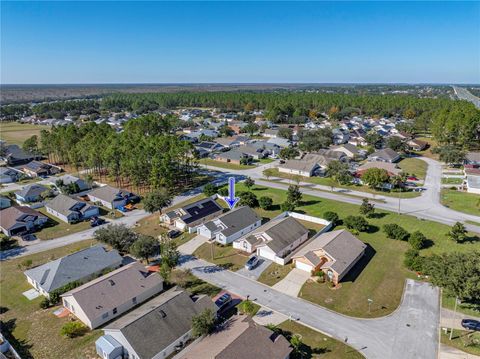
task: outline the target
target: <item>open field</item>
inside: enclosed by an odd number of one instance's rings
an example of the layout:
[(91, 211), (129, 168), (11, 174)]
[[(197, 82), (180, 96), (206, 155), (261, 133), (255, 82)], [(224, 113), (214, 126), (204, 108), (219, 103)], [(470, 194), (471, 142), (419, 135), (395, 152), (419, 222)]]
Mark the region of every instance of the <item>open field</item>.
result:
[(206, 158), (199, 160), (199, 164), (202, 165), (206, 165), (211, 166), (228, 169), (239, 170), (246, 169), (250, 169), (256, 167), (253, 165), (237, 165), (237, 164), (218, 161), (209, 158)]
[[(422, 255), (454, 251), (465, 252), (476, 250), (480, 250), (480, 239), (471, 234), (469, 241), (462, 243), (454, 243), (445, 236), (451, 227), (436, 222), (424, 221), (411, 216), (397, 214), (377, 209), (375, 217), (367, 219), (371, 226), (369, 232), (359, 234), (358, 238), (368, 244), (366, 255), (347, 276), (342, 283), (341, 288), (334, 290), (330, 289), (326, 284), (313, 282), (306, 283), (301, 291), (301, 297), (333, 310), (349, 315), (364, 317), (376, 317), (388, 314), (397, 308), (400, 302), (405, 279), (415, 275), (404, 268), (403, 263), (403, 254), (409, 247), (408, 243), (387, 239), (381, 228), (384, 224), (395, 223), (401, 226), (411, 233), (419, 229), (431, 242), (431, 246), (421, 251)], [(341, 219), (351, 215), (359, 215), (358, 206), (310, 196), (304, 196), (301, 204), (295, 211), (319, 217), (328, 211), (337, 212)], [(260, 209), (255, 209), (262, 217), (271, 218), (281, 213), (280, 204), (286, 200), (286, 191), (259, 186), (255, 185), (252, 190), (258, 197), (265, 195), (273, 199), (273, 209), (268, 211)], [(370, 313), (368, 313), (368, 298), (374, 299)], [(245, 190), (244, 184), (240, 183), (237, 190)], [(210, 258), (210, 253), (205, 253), (206, 259)]]
[(291, 265), (287, 265), (283, 266), (276, 263), (272, 263), (265, 269), (257, 280), (260, 282), (270, 286), (272, 286), (286, 277), (294, 267)]
[(462, 330), (454, 330), (452, 340), (449, 340), (450, 333), (446, 334), (442, 331), (441, 334), (441, 343), (458, 349), (467, 353), (476, 355), (480, 355), (480, 332), (473, 333)]
[(442, 189), (441, 194), (441, 203), (445, 206), (454, 210), (470, 214), (480, 216), (480, 195), (459, 191), (447, 189)]
[(8, 122), (0, 121), (0, 140), (6, 141), (9, 144), (16, 144), (21, 146), (25, 140), (34, 135), (39, 136), (42, 129), (47, 129), (51, 128), (47, 126), (43, 126), (28, 124), (24, 124), (16, 122)]
[(296, 334), (300, 336), (303, 344), (302, 349), (305, 355), (292, 354), (292, 358), (311, 358), (334, 359), (356, 359), (365, 358), (359, 352), (341, 342), (331, 338), (298, 323), (293, 321), (285, 321), (277, 326), (288, 338), (292, 334)]
[(79, 359), (96, 357), (94, 345), (94, 341), (102, 334), (101, 330), (88, 331), (84, 336), (72, 339), (65, 338), (60, 335), (60, 328), (70, 319), (66, 318), (57, 318), (53, 313), (59, 306), (43, 310), (39, 306), (43, 296), (30, 301), (21, 294), (31, 288), (22, 272), (27, 268), (23, 265), (32, 260), (31, 267), (36, 266), (84, 248), (96, 243), (91, 239), (66, 246), (17, 259), (1, 262), (0, 283), (2, 289), (0, 295), (2, 310), (2, 332), (23, 358), (38, 358), (61, 359), (68, 358)]
[(401, 198), (412, 198), (417, 197), (422, 194), (418, 192), (391, 192), (372, 189), (367, 186), (357, 185), (343, 185), (339, 184), (332, 179), (328, 177), (307, 177), (292, 175), (284, 173), (280, 173), (277, 168), (272, 168), (264, 171), (264, 175), (266, 173), (271, 177), (277, 177), (291, 180), (292, 183), (303, 182), (311, 183), (331, 187), (342, 188), (354, 191), (364, 192), (382, 196), (398, 197), (400, 193)]
[(425, 161), (415, 158), (405, 158), (398, 163), (398, 167), (400, 167), (404, 172), (409, 174), (410, 175), (414, 175), (419, 179), (425, 179), (426, 174), (428, 166), (428, 165)]

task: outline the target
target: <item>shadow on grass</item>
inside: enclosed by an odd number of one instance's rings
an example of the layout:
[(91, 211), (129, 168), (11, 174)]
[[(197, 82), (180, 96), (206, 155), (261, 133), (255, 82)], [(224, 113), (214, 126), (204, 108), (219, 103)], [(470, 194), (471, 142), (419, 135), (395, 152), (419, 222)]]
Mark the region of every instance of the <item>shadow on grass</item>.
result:
[(480, 241), (480, 237), (475, 235), (476, 236), (466, 236), (464, 240), (460, 243), (473, 243), (478, 242)]
[[(298, 348), (297, 348), (291, 353), (290, 358), (295, 359), (303, 359), (316, 357), (318, 355), (327, 353), (331, 351), (327, 348), (318, 347), (314, 348), (302, 342), (301, 342)], [(290, 342), (294, 335), (292, 332), (284, 330), (280, 328), (276, 327), (270, 327), (269, 329), (273, 330), (275, 334), (283, 336)]]
[(375, 233), (379, 231), (379, 227), (371, 224), (370, 223), (366, 232), (370, 234)]
[(389, 215), (389, 213), (379, 212), (381, 213), (373, 213), (370, 217), (370, 218), (375, 219), (381, 219)]
[(311, 200), (307, 201), (302, 201), (300, 202), (300, 206), (309, 206), (317, 204), (321, 202), (320, 200)]
[(355, 265), (345, 276), (342, 280), (342, 282), (355, 282), (355, 281), (363, 270), (364, 270), (376, 253), (375, 249), (368, 244), (366, 244), (367, 246), (364, 255)]
[(15, 338), (12, 333), (16, 326), (16, 319), (12, 319), (6, 322), (2, 321), (1, 320), (0, 325), (1, 329), (4, 336), (21, 357), (25, 359), (34, 359), (30, 352), (32, 345), (25, 340), (20, 340)]

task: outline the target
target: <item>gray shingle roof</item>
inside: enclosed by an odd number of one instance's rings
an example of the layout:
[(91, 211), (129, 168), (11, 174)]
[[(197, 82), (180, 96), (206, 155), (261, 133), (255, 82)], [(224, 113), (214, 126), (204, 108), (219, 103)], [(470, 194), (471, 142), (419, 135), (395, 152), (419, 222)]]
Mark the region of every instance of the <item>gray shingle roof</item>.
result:
[(392, 161), (399, 157), (399, 154), (390, 148), (386, 148), (375, 152), (368, 156), (368, 158), (370, 158), (379, 157), (387, 160)]
[[(242, 206), (228, 212), (219, 217), (213, 221), (219, 220), (227, 227), (220, 231), (223, 235), (228, 236), (232, 234), (236, 233), (249, 226), (255, 223), (261, 219), (250, 207), (246, 206)], [(211, 229), (208, 225), (213, 222), (211, 221), (207, 223), (207, 228)], [(216, 229), (218, 227), (213, 224), (216, 227), (211, 227)]]
[(266, 234), (273, 239), (265, 244), (276, 253), (281, 251), (290, 245), (298, 239), (307, 233), (308, 233), (308, 229), (292, 217), (285, 217), (266, 230), (265, 229), (265, 234)]
[(116, 250), (106, 251), (104, 247), (100, 246), (93, 246), (39, 266), (25, 271), (24, 274), (33, 279), (47, 292), (50, 292), (72, 282), (85, 278), (101, 271), (107, 268), (120, 266), (122, 258)]
[(120, 197), (124, 192), (127, 193), (126, 191), (106, 185), (106, 186), (96, 188), (96, 189), (92, 190), (89, 194), (90, 195), (100, 199), (111, 203), (112, 202), (116, 199)]
[(74, 212), (78, 212), (82, 213), (91, 208), (97, 206), (93, 206), (81, 201), (76, 200), (66, 195), (61, 194), (46, 203), (44, 206), (52, 209), (57, 212), (67, 216)]
[(150, 359), (163, 350), (168, 346), (191, 330), (191, 323), (192, 317), (197, 315), (207, 308), (215, 310), (214, 304), (208, 296), (202, 296), (193, 301), (188, 292), (177, 288), (173, 288), (154, 298), (110, 324), (104, 329), (107, 334), (109, 330), (119, 330), (138, 355), (140, 359)]
[(14, 225), (36, 220), (38, 218), (42, 218), (46, 219), (47, 217), (41, 213), (27, 206), (14, 206), (1, 210), (0, 215), (0, 226), (3, 228), (8, 230), (14, 226)]
[(22, 190), (15, 192), (15, 194), (21, 196), (22, 198), (34, 196), (37, 197), (42, 193), (48, 189), (48, 188), (42, 185), (36, 184), (32, 184), (30, 185), (24, 186)]

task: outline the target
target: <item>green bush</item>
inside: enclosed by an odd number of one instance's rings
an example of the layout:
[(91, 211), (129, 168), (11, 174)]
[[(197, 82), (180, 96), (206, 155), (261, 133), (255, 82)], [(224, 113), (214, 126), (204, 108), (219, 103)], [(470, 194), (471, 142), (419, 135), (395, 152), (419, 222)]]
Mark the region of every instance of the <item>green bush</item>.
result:
[(368, 230), (369, 228), (369, 224), (367, 220), (364, 217), (360, 216), (354, 216), (350, 215), (344, 219), (344, 223), (347, 228), (350, 229), (355, 230), (359, 232), (364, 232)]
[(81, 336), (85, 334), (87, 330), (87, 327), (82, 324), (81, 322), (75, 321), (73, 322), (69, 322), (64, 325), (61, 329), (61, 335), (70, 338)]
[(328, 211), (324, 213), (323, 216), (324, 219), (330, 222), (332, 222), (332, 225), (335, 226), (339, 221), (339, 216), (336, 212)]
[(281, 204), (281, 209), (283, 212), (288, 211), (290, 212), (295, 210), (295, 206), (291, 203), (289, 202), (285, 202)]
[(259, 204), (262, 209), (266, 210), (270, 209), (273, 203), (273, 200), (269, 197), (264, 196), (259, 198)]
[(51, 305), (51, 303), (49, 299), (47, 298), (43, 298), (41, 302), (40, 301), (39, 305), (41, 309), (46, 309), (50, 307)]
[(387, 237), (388, 238), (398, 240), (407, 241), (409, 238), (410, 234), (404, 229), (400, 226), (396, 224), (386, 224), (383, 226), (383, 230)]
[(424, 248), (426, 244), (427, 239), (423, 233), (419, 231), (414, 231), (410, 236), (408, 240), (409, 243), (413, 249), (419, 250)]
[(205, 185), (203, 191), (204, 194), (209, 197), (217, 193), (217, 189), (215, 185), (211, 183), (209, 183)]
[(424, 258), (419, 255), (419, 251), (415, 249), (410, 249), (405, 252), (404, 260), (404, 264), (408, 269), (416, 271), (422, 271), (423, 269), (423, 259)]

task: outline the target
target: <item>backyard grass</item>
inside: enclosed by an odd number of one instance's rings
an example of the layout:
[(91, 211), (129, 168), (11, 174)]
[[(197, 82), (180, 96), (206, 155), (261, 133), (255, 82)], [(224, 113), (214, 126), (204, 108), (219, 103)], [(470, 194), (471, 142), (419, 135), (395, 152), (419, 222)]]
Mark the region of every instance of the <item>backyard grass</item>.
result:
[[(132, 229), (137, 233), (147, 235), (155, 238), (159, 238), (159, 236), (164, 235), (170, 230), (166, 227), (160, 225), (159, 217), (158, 214), (153, 214), (140, 220), (136, 226)], [(197, 233), (191, 233), (185, 232), (172, 240), (179, 246), (187, 242), (193, 238)]]
[(62, 221), (48, 214), (45, 208), (41, 208), (37, 210), (49, 218), (47, 225), (35, 233), (38, 238), (43, 240), (47, 240), (64, 236), (82, 231), (90, 228), (90, 221), (84, 221), (77, 223), (73, 224), (69, 224)]
[[(480, 250), (480, 238), (469, 232), (469, 240), (464, 243), (455, 243), (446, 236), (451, 227), (440, 223), (418, 219), (414, 216), (402, 215), (387, 211), (377, 210), (375, 217), (367, 219), (371, 227), (368, 233), (360, 233), (357, 237), (368, 245), (366, 255), (344, 279), (339, 289), (332, 290), (324, 283), (309, 282), (304, 285), (301, 291), (301, 296), (305, 299), (344, 314), (365, 317), (378, 317), (390, 313), (398, 307), (403, 291), (405, 279), (415, 275), (403, 267), (403, 254), (409, 248), (408, 243), (387, 239), (382, 230), (384, 224), (395, 223), (401, 226), (411, 233), (417, 230), (421, 231), (431, 242), (431, 246), (421, 251), (422, 255), (447, 252), (468, 252), (474, 250)], [(359, 215), (359, 206), (310, 196), (304, 194), (301, 205), (295, 211), (322, 218), (323, 214), (328, 211), (336, 212), (342, 219), (349, 215)], [(273, 202), (272, 210), (267, 211), (260, 209), (255, 209), (259, 215), (266, 218), (272, 218), (281, 213), (280, 206), (286, 199), (286, 191), (255, 185), (252, 190), (258, 197), (265, 196), (272, 198)], [(373, 299), (370, 313), (368, 313), (368, 298)], [(238, 190), (245, 190), (245, 186), (241, 183), (237, 185)], [(205, 254), (205, 259), (210, 260), (209, 250)]]
[(480, 355), (480, 332), (474, 332), (474, 333), (461, 330), (454, 330), (452, 340), (449, 339), (450, 331), (446, 335), (442, 330), (441, 335), (441, 343), (458, 349), (467, 353), (476, 355)]
[(283, 266), (276, 263), (272, 263), (262, 272), (260, 276), (257, 280), (262, 283), (267, 285), (272, 286), (280, 281), (285, 278), (288, 274), (293, 269), (293, 265), (287, 265)]
[[(266, 178), (273, 177), (277, 177), (291, 180), (291, 182), (295, 184), (299, 182), (305, 182), (329, 187), (327, 190), (331, 189), (331, 187), (347, 189), (347, 190), (354, 191), (370, 193), (376, 195), (383, 196), (398, 197), (400, 193), (396, 192), (391, 192), (372, 189), (367, 186), (350, 184), (352, 185), (343, 185), (339, 184), (331, 178), (327, 177), (305, 177), (297, 175), (292, 175), (285, 173), (279, 172), (278, 168), (271, 168), (264, 171), (263, 172)], [(420, 196), (422, 194), (419, 192), (408, 191), (410, 192), (400, 192), (401, 198), (412, 198)], [(349, 193), (342, 193), (346, 195)]]
[(16, 144), (20, 146), (22, 145), (24, 141), (34, 135), (40, 136), (40, 131), (43, 129), (47, 129), (51, 128), (47, 126), (43, 126), (28, 124), (24, 124), (17, 122), (10, 122), (0, 121), (0, 140), (6, 141), (9, 144)]
[(454, 210), (462, 212), (469, 214), (480, 216), (480, 195), (459, 191), (448, 189), (442, 189), (441, 194), (441, 203), (445, 206)]
[(198, 160), (200, 165), (205, 165), (222, 168), (231, 169), (235, 170), (250, 169), (256, 167), (253, 165), (238, 165), (233, 163), (227, 162), (217, 161), (209, 158), (205, 158), (205, 159)]
[[(465, 303), (463, 302), (459, 304), (457, 304), (457, 311), (462, 313), (476, 317), (480, 317), (480, 304)], [(454, 297), (450, 297), (445, 294), (445, 292), (442, 292), (442, 307), (454, 310), (455, 306), (455, 299)]]
[(78, 358), (96, 358), (94, 342), (102, 334), (101, 330), (88, 331), (84, 336), (72, 339), (65, 338), (60, 335), (60, 328), (70, 319), (66, 318), (57, 318), (52, 312), (60, 307), (55, 307), (44, 310), (39, 307), (42, 296), (31, 301), (22, 295), (23, 292), (32, 288), (28, 283), (23, 273), (26, 268), (23, 264), (27, 264), (31, 260), (31, 267), (37, 266), (97, 243), (92, 240), (86, 240), (62, 247), (20, 258), (1, 262), (0, 283), (2, 289), (0, 293), (0, 300), (2, 311), (2, 332), (18, 352), (22, 358), (47, 358), (51, 359)]
[(414, 175), (418, 178), (421, 179), (425, 179), (426, 173), (428, 168), (428, 164), (424, 161), (416, 158), (405, 158), (398, 163), (398, 165), (404, 172), (409, 174), (410, 175)]
[(237, 270), (244, 267), (246, 261), (248, 260), (249, 256), (235, 249), (230, 245), (223, 246), (219, 244), (215, 243), (213, 246), (213, 260), (212, 257), (212, 243), (205, 243), (199, 247), (193, 254), (195, 256), (220, 266), (223, 266), (233, 271)]
[[(301, 340), (304, 345), (302, 349), (304, 353), (303, 358), (341, 359), (359, 359), (364, 357), (361, 353), (339, 341), (324, 335), (321, 333), (313, 330), (294, 321), (285, 321), (277, 326), (283, 333), (287, 337), (291, 337), (292, 334), (296, 334), (300, 336)], [(299, 358), (299, 354), (292, 354), (292, 358)]]
[(427, 142), (429, 144), (428, 148), (422, 151), (417, 151), (416, 154), (426, 157), (438, 160), (439, 159), (439, 155), (438, 154), (434, 154), (432, 153), (432, 149), (436, 147), (438, 145), (436, 141), (433, 138), (429, 137), (417, 137), (416, 139)]
[(441, 179), (441, 183), (443, 184), (447, 184), (458, 185), (463, 183), (464, 179), (462, 178), (457, 178), (453, 177), (447, 178), (449, 177), (444, 177)]

